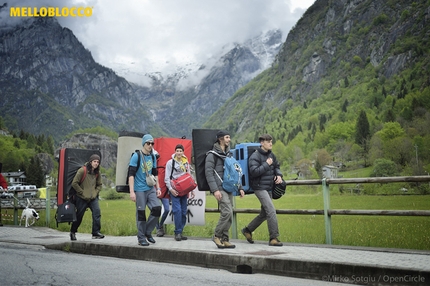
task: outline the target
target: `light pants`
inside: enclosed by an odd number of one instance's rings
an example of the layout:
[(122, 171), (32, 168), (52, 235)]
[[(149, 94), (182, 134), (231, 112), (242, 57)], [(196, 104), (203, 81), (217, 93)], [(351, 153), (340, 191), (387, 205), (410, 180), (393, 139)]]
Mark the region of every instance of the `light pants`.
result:
[(279, 234), (278, 223), (276, 214), (276, 210), (273, 203), (271, 196), (271, 192), (264, 190), (257, 190), (253, 191), (259, 200), (261, 205), (261, 209), (259, 214), (251, 221), (247, 227), (249, 231), (253, 232), (256, 229), (266, 220), (267, 220), (268, 229), (270, 237), (270, 240), (274, 238), (278, 238)]
[(223, 240), (229, 240), (229, 230), (231, 226), (232, 222), (233, 212), (233, 195), (232, 193), (228, 193), (221, 189), (222, 197), (220, 201), (219, 200), (220, 217), (217, 225), (215, 229), (215, 236), (222, 239)]
[[(139, 242), (146, 241), (146, 236), (150, 236), (156, 225), (160, 216), (161, 209), (160, 200), (157, 198), (155, 188), (150, 189), (152, 190), (141, 192), (135, 192), (136, 196), (136, 221), (138, 233), (137, 236)], [(147, 205), (151, 212), (147, 220), (146, 218), (145, 210)], [(154, 215), (154, 210), (158, 214)]]

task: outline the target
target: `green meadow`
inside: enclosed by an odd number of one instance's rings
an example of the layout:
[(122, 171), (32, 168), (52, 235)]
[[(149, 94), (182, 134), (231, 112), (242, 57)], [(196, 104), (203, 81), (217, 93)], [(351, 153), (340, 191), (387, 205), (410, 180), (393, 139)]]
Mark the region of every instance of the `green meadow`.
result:
[[(341, 245), (411, 249), (430, 250), (430, 217), (370, 216), (342, 215), (332, 215), (332, 240), (334, 245)], [(399, 195), (385, 196), (363, 195), (332, 195), (330, 199), (331, 209), (384, 210), (430, 210), (430, 195)], [(290, 215), (278, 214), (278, 218), (281, 241), (289, 243), (316, 244), (325, 244), (325, 224), (323, 215)], [(110, 200), (102, 199), (100, 203), (102, 214), (102, 232), (107, 235), (124, 236), (131, 236), (136, 235), (135, 214), (135, 205), (124, 195), (124, 199)], [(294, 194), (288, 193), (280, 199), (273, 201), (277, 209), (323, 209), (323, 199), (321, 193), (311, 194)], [(211, 238), (218, 219), (219, 213), (205, 213), (205, 226), (186, 225), (184, 235), (195, 237)], [(258, 199), (253, 195), (248, 195), (243, 198), (235, 197), (236, 209), (260, 209)], [(257, 214), (245, 214), (237, 213), (238, 238), (244, 240), (243, 236), (239, 231)], [(253, 234), (255, 240), (269, 241), (267, 226), (264, 222)], [(79, 231), (85, 233), (91, 233), (91, 213), (88, 209)], [(71, 227), (66, 223), (59, 224), (58, 229), (54, 218), (56, 210), (51, 210), (51, 220), (50, 227), (67, 233)], [(207, 195), (206, 208), (217, 208), (217, 203), (213, 196)], [(40, 214), (41, 218), (36, 225), (45, 226), (45, 211), (41, 210)], [(167, 235), (173, 235), (173, 225), (167, 225)]]

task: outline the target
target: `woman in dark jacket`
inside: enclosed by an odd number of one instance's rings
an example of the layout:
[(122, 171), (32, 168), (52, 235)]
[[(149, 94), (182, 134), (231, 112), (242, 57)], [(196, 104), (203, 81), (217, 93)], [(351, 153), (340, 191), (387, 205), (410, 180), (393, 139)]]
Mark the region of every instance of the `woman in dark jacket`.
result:
[(250, 185), (261, 204), (261, 212), (248, 224), (249, 225), (241, 230), (248, 242), (253, 243), (252, 236), (252, 232), (262, 224), (266, 219), (268, 224), (269, 236), (270, 236), (269, 243), (270, 246), (280, 246), (284, 245), (278, 240), (279, 232), (276, 211), (272, 199), (272, 192), (274, 185), (282, 182), (282, 174), (280, 170), (280, 165), (272, 151), (272, 136), (266, 134), (259, 137), (259, 141), (261, 145), (255, 152), (251, 154), (248, 161), (249, 169)]

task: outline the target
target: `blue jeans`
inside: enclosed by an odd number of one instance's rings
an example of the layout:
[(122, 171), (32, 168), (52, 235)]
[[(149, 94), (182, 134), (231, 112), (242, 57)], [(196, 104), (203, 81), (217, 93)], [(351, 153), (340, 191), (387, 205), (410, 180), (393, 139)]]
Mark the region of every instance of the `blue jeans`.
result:
[(101, 226), (101, 213), (99, 205), (99, 200), (98, 198), (88, 201), (85, 200), (77, 196), (76, 195), (76, 200), (75, 204), (77, 211), (77, 221), (73, 222), (71, 226), (71, 230), (70, 231), (74, 233), (78, 231), (78, 229), (82, 222), (86, 209), (88, 208), (91, 210), (92, 214), (92, 234), (96, 234), (100, 232)]
[(177, 234), (181, 234), (186, 223), (188, 197), (187, 195), (179, 197), (171, 196), (172, 206), (172, 212), (174, 217), (175, 229), (174, 233)]
[(158, 229), (162, 227), (169, 213), (170, 207), (170, 200), (167, 198), (162, 198), (161, 200), (162, 206), (163, 204), (164, 211), (161, 216), (160, 219), (161, 220), (157, 223), (156, 228)]

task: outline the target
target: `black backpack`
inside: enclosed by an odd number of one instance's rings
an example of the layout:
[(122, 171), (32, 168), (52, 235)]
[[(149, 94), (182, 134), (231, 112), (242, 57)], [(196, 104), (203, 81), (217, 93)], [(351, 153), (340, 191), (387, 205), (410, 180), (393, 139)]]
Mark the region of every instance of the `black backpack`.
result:
[(75, 205), (69, 201), (67, 199), (63, 204), (59, 205), (56, 212), (55, 217), (57, 223), (57, 227), (58, 227), (58, 223), (68, 222), (70, 224), (71, 222), (75, 222), (77, 220), (76, 209)]

